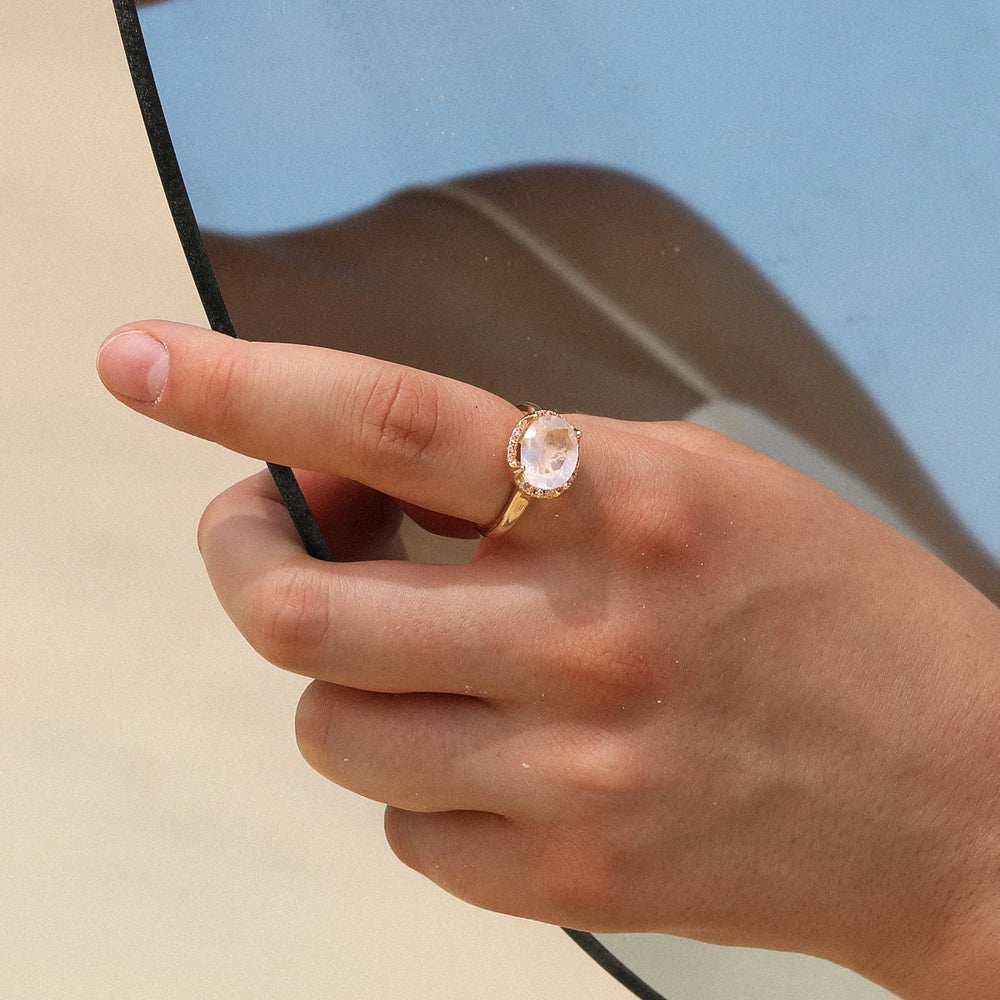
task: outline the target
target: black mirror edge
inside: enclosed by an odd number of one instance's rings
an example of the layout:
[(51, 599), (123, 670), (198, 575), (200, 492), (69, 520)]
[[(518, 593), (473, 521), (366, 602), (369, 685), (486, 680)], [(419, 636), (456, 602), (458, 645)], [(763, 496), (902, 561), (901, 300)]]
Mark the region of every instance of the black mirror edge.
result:
[[(134, 88), (151, 149), (171, 215), (194, 282), (211, 328), (235, 338), (236, 333), (213, 269), (188, 195), (161, 104), (134, 0), (112, 0)], [(269, 468), (309, 554), (317, 558), (331, 560), (332, 556), (290, 469), (270, 464)], [(638, 977), (590, 933), (563, 928), (566, 934), (608, 973), (641, 1000), (667, 1000)]]
[[(151, 149), (176, 230), (210, 327), (235, 338), (236, 333), (206, 250), (181, 172), (161, 104), (134, 0), (113, 0), (114, 7), (131, 76)], [(330, 561), (332, 554), (291, 470), (285, 466), (268, 463), (268, 467), (308, 554), (315, 558)]]
[(614, 978), (641, 1000), (668, 1000), (663, 995), (650, 986), (619, 959), (591, 933), (562, 928), (567, 935), (598, 964)]

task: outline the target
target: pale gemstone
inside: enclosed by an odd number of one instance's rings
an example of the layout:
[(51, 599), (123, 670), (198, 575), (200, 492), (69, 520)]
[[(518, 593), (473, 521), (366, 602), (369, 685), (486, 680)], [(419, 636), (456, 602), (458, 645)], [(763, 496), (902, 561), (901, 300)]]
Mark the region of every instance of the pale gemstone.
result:
[(520, 461), (523, 468), (523, 477), (528, 484), (538, 489), (547, 490), (559, 489), (569, 481), (575, 471), (579, 453), (579, 445), (576, 430), (568, 421), (556, 415), (543, 415), (534, 420), (524, 433), (520, 446)]

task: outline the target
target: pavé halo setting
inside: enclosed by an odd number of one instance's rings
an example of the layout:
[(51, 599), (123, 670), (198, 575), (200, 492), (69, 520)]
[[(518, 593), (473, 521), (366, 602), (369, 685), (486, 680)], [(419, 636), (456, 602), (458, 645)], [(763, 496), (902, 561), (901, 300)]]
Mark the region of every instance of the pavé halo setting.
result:
[(523, 403), (518, 407), (525, 414), (517, 423), (510, 436), (506, 457), (513, 474), (514, 490), (499, 516), (489, 525), (476, 527), (482, 536), (496, 537), (509, 529), (533, 500), (555, 498), (570, 488), (579, 468), (580, 440), (583, 433), (561, 415), (553, 411), (542, 409), (531, 403)]

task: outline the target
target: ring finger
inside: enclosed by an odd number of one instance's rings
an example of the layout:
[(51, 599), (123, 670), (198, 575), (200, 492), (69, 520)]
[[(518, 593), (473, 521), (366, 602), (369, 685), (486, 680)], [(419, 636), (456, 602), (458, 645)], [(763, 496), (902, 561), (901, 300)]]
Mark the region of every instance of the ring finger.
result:
[(508, 760), (503, 712), (477, 698), (432, 694), (386, 695), (316, 681), (303, 693), (296, 716), (296, 734), (302, 756), (321, 774), (345, 788), (369, 798), (413, 812), (464, 810), (502, 812), (506, 799)]

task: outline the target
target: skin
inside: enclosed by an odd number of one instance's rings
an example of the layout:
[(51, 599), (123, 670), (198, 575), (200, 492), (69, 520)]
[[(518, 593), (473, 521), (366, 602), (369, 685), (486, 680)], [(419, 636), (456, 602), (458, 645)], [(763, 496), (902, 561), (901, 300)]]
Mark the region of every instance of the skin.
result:
[(496, 516), (511, 488), (503, 451), (519, 411), (485, 390), (395, 364), (310, 346), (238, 342), (198, 329), (151, 321), (117, 332), (102, 347), (98, 369), (108, 389), (136, 412), (243, 453), (296, 467), (338, 561), (324, 564), (307, 558), (266, 474), (232, 487), (207, 509), (198, 532), (202, 554), (220, 601), (249, 642), (274, 664), (315, 679), (301, 700), (295, 726), (304, 757), (330, 780), (386, 804), (385, 833), (398, 857), (449, 891), (480, 906), (594, 931), (664, 931), (720, 942), (804, 951), (842, 963), (911, 1000), (994, 997), (1000, 980), (1000, 774), (994, 759), (1000, 740), (1000, 611), (979, 591), (923, 549), (806, 478), (717, 434), (690, 425), (571, 417), (584, 432), (581, 473), (565, 496), (533, 504), (508, 535), (482, 541), (472, 562), (450, 567), (393, 560), (400, 506), (439, 530), (459, 533)]
[[(996, 606), (926, 552), (787, 468), (702, 429), (684, 425), (574, 417), (585, 432), (585, 470), (565, 498), (532, 508), (508, 537), (483, 542), (471, 564), (446, 567), (395, 562), (401, 508), (432, 529), (460, 536), (494, 517), (510, 488), (502, 450), (518, 414), (499, 397), (419, 372), (326, 350), (234, 343), (202, 331), (142, 323), (162, 348), (141, 350), (135, 336), (114, 337), (101, 354), (101, 377), (124, 403), (153, 418), (260, 458), (304, 467), (299, 477), (339, 562), (321, 565), (305, 557), (267, 475), (232, 487), (205, 512), (198, 538), (219, 599), (250, 642), (277, 665), (317, 679), (303, 695), (295, 725), (304, 757), (331, 780), (386, 803), (386, 837), (401, 859), (457, 895), (487, 907), (593, 931), (668, 931), (713, 941), (808, 951), (844, 964), (913, 1000), (995, 997), (1000, 976), (997, 890), (997, 665), (1000, 631)], [(407, 192), (353, 219), (260, 241), (208, 235), (211, 257), (242, 336), (334, 345), (455, 374), (506, 396), (527, 396), (640, 420), (685, 412), (700, 401), (685, 385), (651, 377), (648, 361), (472, 218), (426, 193)], [(1000, 598), (996, 568), (958, 523), (871, 402), (803, 322), (724, 241), (668, 195), (617, 174), (558, 167), (502, 172), (464, 182), (513, 213), (691, 358), (727, 396), (768, 412), (875, 485), (981, 591)], [(530, 391), (495, 334), (513, 329), (543, 358), (531, 374), (558, 372), (556, 383)], [(573, 331), (569, 351), (552, 331)]]
[[(527, 398), (564, 411), (589, 412), (631, 420), (680, 419), (705, 399), (648, 355), (501, 231), (462, 205), (431, 190), (412, 188), (349, 218), (303, 230), (250, 239), (207, 233), (207, 248), (237, 331), (243, 339), (306, 343), (364, 354), (451, 376), (516, 401)], [(509, 213), (694, 365), (730, 400), (750, 405), (806, 439), (879, 491), (944, 559), (995, 601), (1000, 601), (1000, 572), (955, 517), (873, 401), (806, 322), (713, 227), (664, 190), (625, 173), (574, 165), (554, 164), (512, 168), (460, 179), (459, 184)]]

